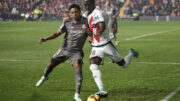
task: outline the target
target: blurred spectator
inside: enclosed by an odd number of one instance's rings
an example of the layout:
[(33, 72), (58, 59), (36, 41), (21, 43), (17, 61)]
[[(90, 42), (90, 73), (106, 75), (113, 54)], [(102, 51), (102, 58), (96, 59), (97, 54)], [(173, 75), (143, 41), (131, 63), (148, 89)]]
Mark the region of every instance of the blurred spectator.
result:
[(149, 16), (157, 16), (155, 15), (164, 16), (168, 15), (171, 16), (180, 16), (179, 14), (180, 12), (180, 0), (130, 0), (130, 3), (128, 7), (129, 7), (129, 10), (133, 12), (134, 10), (138, 10), (139, 11), (139, 15), (144, 16), (144, 15)]
[[(79, 4), (83, 9), (83, 4), (82, 0), (1, 0), (0, 3), (0, 18), (3, 18), (7, 20), (11, 19), (13, 20), (20, 19), (22, 14), (26, 15), (24, 17), (34, 19), (34, 20), (39, 19), (43, 20), (43, 19), (47, 18), (54, 19), (61, 18), (64, 14), (64, 13), (68, 14), (68, 8), (70, 4), (75, 3)], [(130, 0), (130, 4), (125, 8), (127, 14), (131, 15), (132, 17), (133, 13), (137, 13), (141, 16), (145, 16), (143, 15), (150, 16), (154, 16), (158, 15), (163, 16), (169, 15), (170, 16), (180, 16), (180, 0)], [(118, 8), (121, 8), (126, 0), (112, 0), (112, 4)], [(102, 9), (105, 5), (105, 0), (96, 0), (96, 5), (100, 6)], [(37, 10), (34, 10), (38, 8), (38, 12)], [(39, 14), (36, 13), (39, 12)]]

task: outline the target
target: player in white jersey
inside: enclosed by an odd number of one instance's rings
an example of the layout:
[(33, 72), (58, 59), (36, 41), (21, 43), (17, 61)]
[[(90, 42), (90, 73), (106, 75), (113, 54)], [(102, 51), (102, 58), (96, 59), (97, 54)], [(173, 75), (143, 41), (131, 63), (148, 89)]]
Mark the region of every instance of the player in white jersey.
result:
[(100, 22), (104, 22), (103, 25), (104, 23), (107, 24), (109, 23), (109, 17), (105, 12), (101, 10), (97, 7), (98, 8), (95, 8), (93, 12), (88, 16), (87, 17), (85, 13), (84, 16), (88, 18), (89, 25), (91, 28), (92, 33), (91, 38), (91, 42), (92, 46), (100, 46), (108, 43), (111, 39), (109, 34), (110, 30), (110, 25), (106, 26), (102, 29), (104, 29), (104, 31), (101, 35), (100, 37), (99, 35), (97, 34), (101, 32), (99, 32), (100, 30), (100, 26), (103, 26), (96, 23)]
[(90, 27), (91, 33), (91, 44), (93, 48), (92, 47), (90, 58), (90, 70), (92, 71), (93, 77), (99, 89), (99, 92), (95, 93), (98, 95), (102, 97), (105, 97), (109, 94), (105, 91), (102, 80), (102, 76), (101, 72), (98, 67), (100, 64), (104, 64), (103, 63), (104, 56), (107, 56), (112, 62), (117, 64), (125, 68), (126, 67), (130, 64), (132, 57), (138, 57), (138, 53), (132, 49), (129, 50), (129, 54), (125, 57), (123, 58), (119, 52), (111, 42), (112, 39), (110, 37), (111, 24), (109, 18), (109, 17), (105, 12), (101, 10), (97, 7), (95, 7), (95, 0), (83, 0), (84, 2), (85, 7), (86, 11), (84, 14), (84, 16), (88, 18), (88, 22)]

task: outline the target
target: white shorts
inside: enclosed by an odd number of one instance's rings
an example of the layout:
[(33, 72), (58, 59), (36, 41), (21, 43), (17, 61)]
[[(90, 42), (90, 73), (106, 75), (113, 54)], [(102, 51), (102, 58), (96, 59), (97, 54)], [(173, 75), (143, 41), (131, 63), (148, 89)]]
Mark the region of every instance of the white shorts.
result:
[(114, 63), (121, 61), (123, 58), (119, 51), (118, 51), (112, 43), (110, 43), (101, 47), (93, 47), (91, 51), (90, 58), (95, 57), (100, 57), (102, 60), (101, 64), (103, 64), (104, 58), (104, 56), (106, 56)]

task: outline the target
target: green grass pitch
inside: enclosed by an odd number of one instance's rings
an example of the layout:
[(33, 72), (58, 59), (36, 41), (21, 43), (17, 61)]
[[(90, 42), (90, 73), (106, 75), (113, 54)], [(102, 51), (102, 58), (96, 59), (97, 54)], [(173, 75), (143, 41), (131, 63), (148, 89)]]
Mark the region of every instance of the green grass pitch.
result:
[[(180, 21), (161, 22), (145, 21), (133, 22), (135, 21), (122, 21), (118, 23), (119, 27), (117, 36), (119, 41), (118, 49), (123, 56), (127, 56), (129, 48), (133, 48), (137, 50), (140, 55), (138, 59), (134, 58), (128, 68), (124, 69), (112, 63), (106, 58), (104, 62), (104, 66), (99, 66), (103, 74), (103, 80), (105, 88), (109, 93), (109, 97), (101, 100), (106, 101), (159, 101), (179, 87), (180, 87)], [(73, 101), (75, 82), (74, 71), (69, 61), (69, 60), (62, 64), (58, 65), (50, 75), (50, 79), (40, 87), (34, 86), (43, 74), (44, 69), (57, 49), (61, 47), (64, 35), (58, 37), (57, 39), (45, 42), (40, 45), (37, 41), (42, 37), (46, 37), (56, 31), (62, 22), (0, 22), (0, 101)], [(89, 69), (89, 62), (88, 60), (91, 48), (87, 40), (84, 49), (85, 55), (83, 69), (83, 76), (84, 78), (81, 95), (83, 101), (86, 101), (87, 97), (98, 90), (96, 85), (92, 77), (91, 71)], [(179, 91), (167, 101), (180, 101), (180, 90)]]

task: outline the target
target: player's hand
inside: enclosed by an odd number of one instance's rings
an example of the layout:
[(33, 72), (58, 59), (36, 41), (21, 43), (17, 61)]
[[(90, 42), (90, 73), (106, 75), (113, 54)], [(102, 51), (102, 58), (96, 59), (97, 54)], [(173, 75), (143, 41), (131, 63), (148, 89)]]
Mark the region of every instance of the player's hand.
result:
[(63, 16), (63, 18), (70, 18), (70, 16), (68, 14), (64, 13)]
[(115, 41), (115, 45), (119, 45), (119, 42), (117, 41)]
[(70, 16), (68, 14), (64, 13), (65, 14), (60, 14), (61, 17), (63, 17), (63, 21), (64, 21), (70, 18)]
[(90, 28), (85, 25), (83, 25), (83, 31), (89, 34), (90, 35), (91, 35), (91, 31)]
[(42, 42), (48, 41), (44, 38), (41, 38), (39, 41), (40, 45)]
[(117, 18), (115, 17), (117, 16), (112, 16), (113, 19)]

